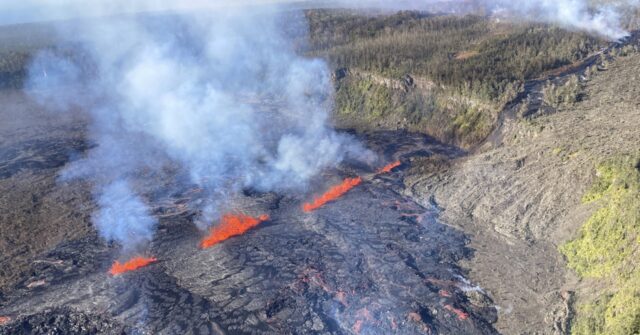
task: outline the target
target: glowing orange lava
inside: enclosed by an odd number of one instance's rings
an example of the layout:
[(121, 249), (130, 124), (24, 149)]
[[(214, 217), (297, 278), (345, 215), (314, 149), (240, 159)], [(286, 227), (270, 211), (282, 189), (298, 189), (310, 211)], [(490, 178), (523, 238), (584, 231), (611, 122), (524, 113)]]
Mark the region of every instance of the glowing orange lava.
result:
[(303, 211), (310, 212), (317, 209), (321, 207), (327, 203), (336, 199), (340, 197), (353, 188), (361, 183), (362, 179), (359, 177), (354, 178), (346, 178), (341, 184), (331, 187), (328, 191), (318, 198), (315, 198), (313, 202), (309, 203), (305, 203), (303, 206)]
[(5, 316), (0, 316), (0, 326), (1, 326), (8, 323), (12, 320), (11, 317)]
[(133, 271), (146, 266), (157, 261), (157, 258), (149, 258), (137, 256), (131, 259), (124, 263), (120, 263), (119, 261), (115, 261), (110, 270), (109, 273), (114, 276), (122, 274), (126, 272)]
[(202, 248), (208, 248), (231, 237), (243, 234), (250, 229), (265, 221), (269, 220), (269, 216), (265, 214), (260, 216), (257, 218), (242, 214), (227, 214), (222, 217), (221, 223), (211, 229), (210, 234), (201, 241), (200, 246)]
[(459, 320), (464, 320), (468, 318), (469, 316), (469, 314), (465, 312), (460, 309), (454, 307), (450, 305), (445, 305), (444, 308), (456, 314), (457, 315)]
[(380, 174), (388, 173), (392, 171), (395, 168), (401, 165), (401, 163), (400, 161), (396, 161), (394, 162), (389, 164), (380, 169), (377, 173)]

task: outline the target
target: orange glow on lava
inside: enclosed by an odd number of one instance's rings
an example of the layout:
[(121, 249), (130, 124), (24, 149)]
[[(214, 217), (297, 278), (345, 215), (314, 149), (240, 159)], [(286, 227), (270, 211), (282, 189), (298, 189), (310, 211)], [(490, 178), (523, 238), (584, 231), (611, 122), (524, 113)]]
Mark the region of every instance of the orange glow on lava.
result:
[(399, 160), (385, 166), (379, 170), (378, 169), (378, 174), (382, 174), (391, 172), (393, 169), (401, 165), (401, 163)]
[(149, 258), (137, 256), (131, 259), (124, 263), (120, 263), (119, 261), (115, 261), (110, 270), (109, 273), (114, 276), (122, 274), (126, 272), (133, 271), (146, 266), (157, 261), (157, 259), (153, 257)]
[(0, 316), (0, 326), (7, 324), (12, 320), (11, 317), (5, 316)]
[(457, 315), (459, 320), (464, 320), (468, 318), (469, 316), (469, 314), (468, 314), (462, 310), (454, 307), (450, 305), (445, 305), (444, 307), (445, 309), (454, 313)]
[(241, 235), (250, 229), (265, 221), (269, 220), (269, 216), (265, 214), (258, 217), (257, 218), (242, 214), (227, 214), (222, 217), (221, 223), (211, 229), (210, 234), (201, 241), (200, 246), (202, 248), (208, 248), (229, 238), (234, 236)]
[(350, 190), (362, 182), (362, 180), (359, 176), (355, 178), (347, 178), (340, 184), (332, 187), (320, 197), (314, 199), (314, 201), (310, 203), (305, 203), (303, 206), (303, 212), (310, 212), (317, 209), (321, 207), (327, 203), (336, 199), (342, 196)]

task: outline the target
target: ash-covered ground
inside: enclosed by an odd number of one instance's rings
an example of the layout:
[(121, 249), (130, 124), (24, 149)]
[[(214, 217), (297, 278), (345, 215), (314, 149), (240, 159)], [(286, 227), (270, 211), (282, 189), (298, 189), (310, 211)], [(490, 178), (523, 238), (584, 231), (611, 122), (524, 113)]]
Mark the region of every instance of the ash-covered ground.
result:
[[(373, 174), (379, 167), (346, 162), (340, 169), (325, 172), (321, 182), (306, 194), (259, 193), (249, 190), (230, 201), (236, 211), (251, 215), (270, 214), (270, 220), (245, 233), (202, 251), (197, 245), (205, 233), (195, 226), (199, 205), (208, 194), (180, 180), (179, 174), (147, 175), (143, 171), (137, 184), (160, 224), (147, 253), (158, 258), (158, 263), (114, 278), (107, 271), (118, 254), (118, 246), (104, 243), (90, 224), (90, 214), (95, 208), (86, 182), (57, 180), (59, 171), (93, 145), (85, 141), (83, 117), (56, 118), (46, 114), (19, 92), (3, 92), (3, 119), (17, 112), (35, 121), (27, 124), (8, 123), (1, 127), (3, 140), (0, 146), (1, 231), (0, 334), (399, 334), (493, 334), (497, 311), (482, 289), (467, 281), (457, 262), (473, 256), (463, 233), (437, 220), (438, 208), (421, 206), (402, 195), (404, 170), (413, 158), (435, 155), (452, 158), (463, 153), (423, 136), (393, 132), (380, 132), (362, 136), (362, 142), (389, 162), (399, 159), (404, 164), (385, 175)], [(362, 175), (364, 182), (339, 199), (309, 214), (302, 211), (301, 204), (347, 177)]]

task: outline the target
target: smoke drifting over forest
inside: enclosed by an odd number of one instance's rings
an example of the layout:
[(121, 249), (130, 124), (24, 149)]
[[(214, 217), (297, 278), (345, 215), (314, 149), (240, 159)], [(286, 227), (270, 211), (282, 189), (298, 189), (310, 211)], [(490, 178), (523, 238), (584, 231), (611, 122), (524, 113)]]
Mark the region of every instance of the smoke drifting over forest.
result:
[(619, 39), (629, 34), (621, 26), (621, 14), (622, 8), (627, 8), (638, 5), (638, 1), (621, 1), (616, 4), (608, 4), (589, 6), (589, 1), (579, 0), (559, 0), (523, 1), (488, 0), (486, 3), (492, 12), (506, 11), (531, 20), (538, 21), (547, 22), (560, 25), (567, 28), (576, 29), (598, 34), (611, 39)]
[[(87, 156), (73, 163), (64, 171), (63, 178), (87, 178), (96, 185), (95, 196), (100, 207), (93, 218), (104, 238), (118, 242), (126, 249), (137, 249), (152, 238), (155, 221), (149, 214), (140, 195), (135, 193), (130, 178), (141, 171), (162, 171), (169, 164), (177, 163), (190, 175), (190, 181), (211, 192), (210, 203), (203, 205), (204, 222), (219, 217), (218, 211), (230, 194), (246, 187), (268, 191), (300, 190), (323, 169), (337, 165), (347, 156), (370, 160), (372, 156), (351, 138), (333, 131), (327, 121), (332, 105), (332, 88), (329, 70), (323, 60), (300, 57), (282, 28), (282, 5), (266, 6), (270, 1), (242, 2), (261, 6), (223, 7), (220, 1), (187, 1), (177, 6), (170, 2), (94, 2), (66, 1), (58, 4), (32, 0), (20, 4), (0, 5), (2, 22), (98, 16), (104, 19), (65, 22), (59, 31), (65, 40), (71, 40), (83, 50), (83, 62), (77, 62), (53, 52), (43, 52), (31, 65), (28, 91), (54, 110), (62, 110), (71, 105), (80, 105), (91, 113), (90, 137), (97, 145)], [(573, 0), (514, 1), (489, 0), (474, 3), (494, 14), (514, 15), (596, 33), (616, 40), (626, 34), (620, 23), (619, 5), (636, 6), (636, 0), (591, 7), (585, 1)], [(406, 6), (384, 1), (339, 2), (341, 6), (421, 7), (436, 3), (415, 1)], [(205, 7), (213, 10), (202, 14), (160, 15), (113, 15), (120, 13), (195, 9)], [(81, 82), (86, 87), (63, 95), (51, 89)], [(270, 109), (256, 102), (266, 98), (276, 102)], [(84, 75), (87, 63), (91, 64), (91, 77), (87, 80)]]
[(358, 7), (400, 9), (429, 9), (435, 6), (440, 10), (463, 14), (468, 10), (478, 10), (491, 14), (503, 14), (529, 20), (556, 24), (572, 29), (577, 29), (599, 34), (611, 39), (618, 39), (627, 35), (620, 23), (620, 18), (625, 10), (636, 8), (640, 5), (638, 0), (595, 1), (581, 0), (545, 0), (535, 1), (513, 0), (477, 0), (473, 1), (459, 0), (417, 0), (395, 1), (382, 0), (328, 1), (314, 0), (304, 1), (282, 0), (247, 0), (230, 3), (217, 0), (190, 0), (177, 3), (172, 1), (109, 1), (103, 0), (90, 2), (75, 0), (54, 1), (44, 0), (29, 0), (16, 3), (0, 4), (0, 24), (14, 23), (43, 20), (53, 20), (80, 17), (89, 17), (133, 13), (177, 10), (182, 11), (209, 9), (264, 7), (275, 5), (284, 6), (292, 4), (303, 7)]
[[(215, 219), (228, 196), (246, 187), (267, 191), (302, 190), (319, 171), (339, 163), (347, 156), (366, 158), (371, 156), (350, 137), (336, 133), (326, 124), (333, 97), (329, 70), (323, 61), (296, 56), (291, 43), (277, 24), (277, 13), (263, 10), (249, 12), (220, 11), (208, 16), (175, 16), (115, 18), (65, 27), (61, 32), (84, 31), (74, 40), (84, 52), (84, 61), (92, 64), (93, 75), (86, 82), (86, 89), (70, 90), (62, 96), (52, 88), (81, 81), (82, 66), (54, 52), (43, 53), (33, 63), (30, 70), (29, 91), (53, 109), (62, 110), (73, 104), (80, 104), (91, 113), (90, 137), (98, 145), (86, 157), (71, 164), (64, 172), (63, 178), (86, 178), (97, 184), (95, 192), (100, 209), (93, 217), (104, 238), (118, 242), (128, 249), (134, 249), (152, 238), (154, 221), (148, 214), (139, 195), (134, 192), (129, 179), (141, 171), (162, 172), (167, 165), (176, 163), (191, 176), (189, 181), (210, 192), (210, 203), (204, 205), (205, 221)], [(262, 100), (273, 101), (273, 106), (264, 106)]]

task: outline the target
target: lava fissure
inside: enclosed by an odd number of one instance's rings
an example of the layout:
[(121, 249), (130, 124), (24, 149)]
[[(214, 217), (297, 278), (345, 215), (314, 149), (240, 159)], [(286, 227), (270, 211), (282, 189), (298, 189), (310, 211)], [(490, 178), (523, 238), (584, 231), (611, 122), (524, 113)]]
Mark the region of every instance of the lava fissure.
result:
[(252, 228), (265, 221), (269, 220), (269, 215), (264, 214), (258, 217), (254, 217), (242, 214), (227, 214), (223, 216), (219, 225), (212, 228), (208, 236), (203, 239), (200, 244), (200, 247), (204, 249), (208, 248), (229, 238), (243, 234)]
[(116, 276), (128, 272), (133, 271), (146, 266), (157, 261), (157, 259), (153, 257), (144, 257), (138, 256), (129, 260), (124, 263), (120, 263), (119, 261), (115, 261), (109, 271), (110, 275)]
[(398, 160), (387, 165), (378, 170), (377, 174), (380, 174), (389, 173), (395, 168), (401, 165), (402, 164), (401, 161)]
[(454, 307), (450, 305), (445, 305), (444, 308), (449, 311), (457, 315), (459, 320), (466, 320), (469, 316), (469, 314), (460, 309)]
[(347, 192), (361, 183), (362, 179), (359, 177), (354, 178), (347, 178), (340, 184), (332, 187), (326, 192), (321, 196), (314, 199), (313, 202), (303, 204), (303, 212), (311, 212), (340, 197), (347, 193)]

